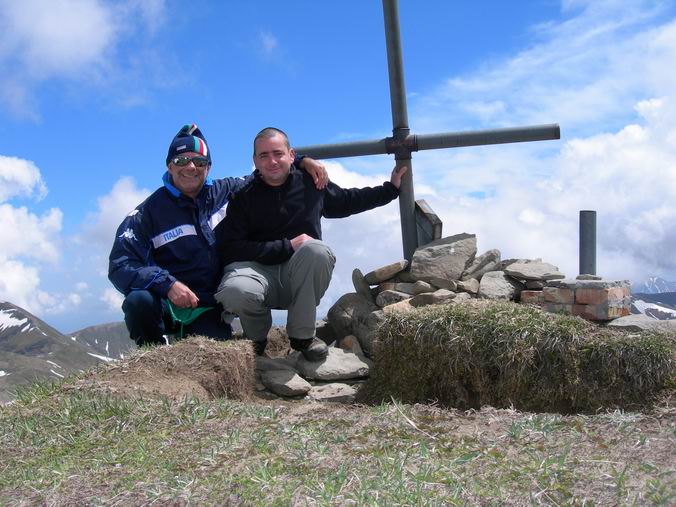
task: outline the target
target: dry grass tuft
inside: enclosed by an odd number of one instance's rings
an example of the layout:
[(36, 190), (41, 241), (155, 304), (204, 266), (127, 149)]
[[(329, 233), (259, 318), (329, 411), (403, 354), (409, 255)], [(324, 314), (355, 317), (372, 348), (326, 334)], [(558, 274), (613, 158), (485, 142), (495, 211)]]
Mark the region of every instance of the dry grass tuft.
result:
[(510, 303), (479, 300), (466, 305), (440, 305), (423, 308), (409, 314), (389, 316), (380, 327), (375, 344), (375, 364), (371, 379), (360, 392), (361, 401), (382, 401), (393, 397), (407, 403), (436, 401), (448, 407), (477, 408), (486, 405), (543, 411), (586, 412), (606, 408), (630, 408), (647, 404), (665, 387), (673, 387), (676, 336), (657, 333), (628, 334), (604, 328), (575, 317), (546, 313), (535, 307)]
[(255, 385), (255, 372), (254, 353), (250, 341), (238, 340), (223, 342), (214, 341), (203, 337), (192, 337), (172, 345), (140, 350), (122, 362), (92, 370), (74, 385), (76, 389), (92, 390), (109, 392), (113, 394), (164, 397), (179, 400), (194, 396), (203, 401), (218, 398), (227, 398), (237, 400), (247, 400), (252, 398)]

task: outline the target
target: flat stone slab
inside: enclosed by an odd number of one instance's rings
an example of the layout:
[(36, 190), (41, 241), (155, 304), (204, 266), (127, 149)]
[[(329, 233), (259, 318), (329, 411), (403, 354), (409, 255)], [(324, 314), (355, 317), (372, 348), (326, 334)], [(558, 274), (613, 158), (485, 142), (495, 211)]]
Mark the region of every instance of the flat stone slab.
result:
[(327, 381), (338, 380), (347, 380), (368, 377), (371, 366), (364, 359), (353, 353), (349, 353), (339, 348), (331, 347), (325, 360), (317, 362), (310, 362), (301, 357), (298, 359), (297, 370), (300, 375), (307, 379)]
[(469, 267), (468, 266), (461, 276), (461, 280), (468, 280), (473, 278), (479, 280), (486, 272), (498, 270), (501, 262), (501, 252), (496, 249), (492, 249), (477, 257), (474, 260)]
[(280, 396), (299, 396), (307, 394), (311, 390), (312, 386), (306, 380), (301, 377), (293, 370), (272, 370), (261, 373), (261, 381), (264, 386), (272, 392)]
[(573, 289), (606, 289), (618, 287), (626, 287), (630, 286), (630, 280), (586, 280), (565, 279), (561, 280), (554, 280), (546, 282), (548, 287), (557, 287)]
[[(433, 241), (419, 248), (414, 252), (411, 264), (410, 273), (418, 280), (429, 281), (433, 278), (438, 278), (446, 280), (458, 280), (468, 265), (473, 262), (477, 251), (475, 235), (463, 233)], [(433, 280), (432, 284), (437, 285)]]
[[(376, 303), (380, 308), (411, 298), (411, 293), (401, 292), (397, 290), (384, 290), (379, 293), (376, 299)], [(402, 285), (400, 284), (394, 284), (397, 285)]]
[(307, 395), (307, 399), (318, 401), (327, 402), (350, 403), (354, 402), (356, 394), (356, 389), (346, 384), (338, 383), (332, 383), (313, 387)]
[(631, 331), (647, 331), (652, 330), (659, 331), (672, 332), (676, 333), (676, 319), (672, 320), (661, 320), (652, 318), (642, 314), (638, 315), (634, 314), (616, 319), (610, 322), (607, 327), (609, 327)]
[(415, 307), (430, 305), (447, 303), (456, 297), (456, 293), (445, 289), (438, 289), (437, 291), (429, 293), (423, 293), (414, 297), (410, 300), (410, 304)]
[(364, 277), (367, 283), (371, 285), (377, 285), (388, 280), (402, 271), (408, 266), (408, 260), (402, 260), (377, 269), (366, 274)]
[(564, 279), (565, 275), (559, 271), (557, 266), (544, 262), (539, 262), (521, 263), (517, 262), (506, 267), (504, 271), (507, 275), (520, 280), (541, 280), (543, 281), (559, 279)]

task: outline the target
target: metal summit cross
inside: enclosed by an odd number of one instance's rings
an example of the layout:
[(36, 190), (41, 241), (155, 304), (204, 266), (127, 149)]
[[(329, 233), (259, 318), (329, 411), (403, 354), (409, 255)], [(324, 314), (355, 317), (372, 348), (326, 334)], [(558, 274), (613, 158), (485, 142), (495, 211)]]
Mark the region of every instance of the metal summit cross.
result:
[(561, 130), (556, 124), (477, 131), (455, 132), (421, 135), (410, 134), (407, 110), (397, 0), (383, 0), (383, 5), (393, 126), (393, 135), (384, 139), (343, 143), (297, 147), (296, 151), (318, 159), (347, 157), (382, 154), (394, 154), (397, 169), (405, 164), (409, 169), (402, 179), (399, 199), (404, 257), (410, 261), (418, 244), (418, 240), (415, 217), (415, 203), (412, 179), (412, 151), (448, 148), (559, 139)]

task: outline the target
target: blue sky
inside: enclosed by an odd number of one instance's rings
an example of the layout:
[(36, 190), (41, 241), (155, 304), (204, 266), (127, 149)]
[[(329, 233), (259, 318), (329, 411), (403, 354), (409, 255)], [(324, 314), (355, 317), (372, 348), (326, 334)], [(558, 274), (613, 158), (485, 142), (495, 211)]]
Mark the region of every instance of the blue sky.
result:
[[(379, 0), (218, 2), (57, 0), (0, 1), (0, 297), (29, 309), (62, 331), (120, 319), (119, 298), (106, 279), (107, 257), (116, 226), (125, 215), (160, 183), (167, 146), (181, 124), (195, 122), (205, 132), (214, 160), (212, 176), (242, 175), (251, 170), (251, 139), (261, 127), (273, 125), (288, 131), (293, 144), (304, 145), (386, 137), (392, 132), (382, 5)], [(410, 126), (414, 133), (472, 130), (557, 122), (562, 126), (561, 141), (414, 153), (413, 166), (416, 197), (426, 199), (444, 221), (444, 234), (477, 233), (480, 251), (499, 248), (504, 257), (544, 258), (571, 276), (577, 274), (577, 221), (579, 209), (598, 209), (598, 272), (607, 277), (639, 280), (651, 274), (676, 279), (676, 114), (676, 7), (673, 2), (631, 0), (425, 1), (399, 0)], [(350, 273), (355, 266), (365, 271), (401, 258), (397, 204), (342, 221), (324, 221), (325, 240), (335, 248), (339, 263), (319, 313), (350, 288)], [(388, 156), (326, 161), (333, 180), (345, 187), (379, 183), (385, 179), (393, 162)]]

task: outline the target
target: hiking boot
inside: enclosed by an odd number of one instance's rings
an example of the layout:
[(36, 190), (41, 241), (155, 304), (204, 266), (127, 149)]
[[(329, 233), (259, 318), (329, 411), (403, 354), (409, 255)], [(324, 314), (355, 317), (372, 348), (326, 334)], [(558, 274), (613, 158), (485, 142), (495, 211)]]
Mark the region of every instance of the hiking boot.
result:
[(313, 362), (322, 360), (326, 358), (328, 354), (328, 347), (323, 341), (315, 337), (306, 339), (289, 338), (292, 350), (293, 349), (301, 352), (306, 360)]

